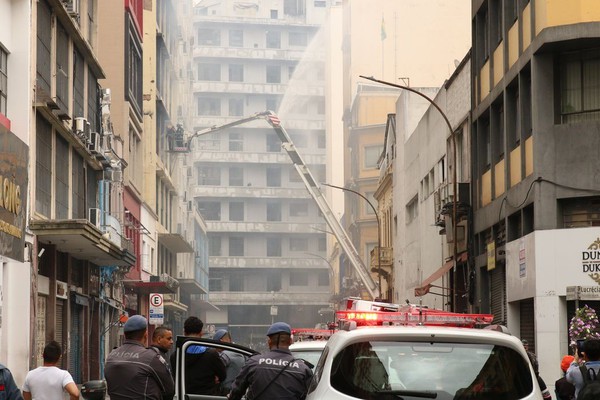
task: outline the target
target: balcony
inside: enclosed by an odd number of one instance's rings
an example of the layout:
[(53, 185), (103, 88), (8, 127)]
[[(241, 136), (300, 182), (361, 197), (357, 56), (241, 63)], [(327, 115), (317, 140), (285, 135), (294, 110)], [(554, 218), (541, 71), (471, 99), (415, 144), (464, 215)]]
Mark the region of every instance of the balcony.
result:
[[(281, 122), (285, 129), (312, 130), (325, 130), (325, 121), (321, 116), (315, 120), (313, 116), (305, 115), (297, 115), (297, 117), (291, 117)], [(194, 121), (194, 127), (201, 127), (220, 126), (239, 120), (239, 117), (215, 116), (195, 116)], [(244, 127), (263, 128), (269, 128), (269, 125), (265, 121), (257, 120), (258, 121), (249, 122), (243, 125)]]
[(312, 256), (308, 256), (304, 258), (263, 257), (238, 257), (212, 256), (209, 259), (210, 268), (245, 268), (254, 269), (258, 268), (265, 269), (291, 269), (295, 268), (312, 269), (323, 269), (328, 267), (323, 260)]
[[(268, 164), (280, 164), (291, 165), (290, 157), (285, 153), (279, 153), (267, 152), (261, 153), (239, 152), (225, 152), (203, 151), (199, 150), (191, 153), (192, 162), (212, 162), (235, 163)], [(317, 165), (326, 163), (326, 154), (307, 154), (302, 156), (306, 165)]]
[(310, 195), (304, 187), (293, 188), (244, 186), (245, 187), (198, 186), (188, 189), (188, 193), (194, 197), (215, 198), (251, 198), (274, 199), (297, 199), (310, 198)]
[(295, 61), (302, 59), (305, 49), (278, 49), (256, 48), (219, 47), (215, 46), (210, 47), (206, 46), (195, 46), (193, 53), (194, 58), (200, 58), (204, 60), (207, 58), (227, 58), (240, 59), (263, 60), (272, 60)]
[[(203, 94), (208, 93), (240, 93), (247, 94), (284, 95), (289, 87), (286, 83), (255, 83), (233, 82), (209, 81), (196, 81), (193, 85), (194, 92)], [(323, 85), (305, 85), (303, 86), (294, 87), (294, 95), (301, 96), (324, 96), (324, 89)]]
[[(380, 266), (390, 268), (394, 266), (393, 248), (389, 247), (380, 247), (376, 246), (371, 250), (370, 255), (370, 265), (376, 267), (380, 262)], [(377, 249), (380, 249), (380, 260), (378, 257)]]
[(288, 221), (284, 222), (239, 222), (217, 221), (207, 221), (207, 230), (213, 233), (225, 232), (262, 233), (281, 233), (288, 234), (307, 233), (311, 234), (318, 233), (325, 231), (326, 225), (319, 220), (297, 223), (293, 223)]
[(316, 305), (329, 304), (330, 295), (329, 288), (323, 288), (321, 292), (308, 291), (306, 292), (274, 292), (276, 293), (266, 292), (211, 292), (209, 296), (210, 302), (216, 306), (223, 305), (294, 305), (302, 304), (305, 305)]

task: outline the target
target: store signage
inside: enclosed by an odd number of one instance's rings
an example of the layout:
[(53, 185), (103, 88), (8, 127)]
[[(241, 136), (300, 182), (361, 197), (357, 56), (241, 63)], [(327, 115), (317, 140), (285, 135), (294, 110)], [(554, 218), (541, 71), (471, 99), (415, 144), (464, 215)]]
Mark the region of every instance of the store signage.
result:
[(487, 270), (489, 271), (493, 270), (496, 266), (496, 253), (495, 255), (496, 250), (495, 245), (495, 241), (493, 241), (487, 244)]
[(595, 300), (600, 300), (600, 285), (598, 286), (570, 286), (566, 288), (566, 300), (584, 300), (588, 301)]
[(0, 124), (0, 255), (24, 262), (24, 254), (27, 195), (27, 184), (28, 146), (4, 126)]

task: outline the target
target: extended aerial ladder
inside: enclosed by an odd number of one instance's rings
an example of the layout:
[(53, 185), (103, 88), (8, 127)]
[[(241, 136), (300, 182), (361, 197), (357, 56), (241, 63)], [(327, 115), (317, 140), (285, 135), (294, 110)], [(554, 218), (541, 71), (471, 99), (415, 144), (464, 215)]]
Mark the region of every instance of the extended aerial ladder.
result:
[(286, 151), (309, 193), (318, 206), (326, 221), (359, 277), (364, 284), (372, 299), (378, 298), (380, 294), (380, 289), (363, 262), (349, 237), (333, 213), (317, 182), (300, 155), (288, 134), (282, 126), (281, 122), (274, 112), (267, 110), (239, 120), (222, 125), (211, 127), (197, 131), (188, 138), (184, 137), (183, 129), (178, 129), (171, 133), (170, 143), (172, 152), (189, 152), (191, 141), (195, 138), (259, 119), (265, 119), (275, 131), (282, 143), (282, 148)]

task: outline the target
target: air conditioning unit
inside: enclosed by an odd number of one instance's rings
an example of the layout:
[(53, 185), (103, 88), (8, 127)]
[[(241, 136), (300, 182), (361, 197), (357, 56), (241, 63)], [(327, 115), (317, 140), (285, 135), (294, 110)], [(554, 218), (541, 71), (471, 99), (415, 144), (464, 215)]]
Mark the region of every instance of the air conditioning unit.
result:
[(99, 154), (101, 150), (100, 145), (101, 147), (101, 143), (100, 134), (96, 132), (90, 132), (87, 142), (87, 147), (89, 151), (93, 154)]
[(85, 118), (81, 117), (75, 117), (73, 120), (72, 130), (79, 136), (81, 136), (84, 134), (86, 127), (87, 121)]
[(95, 225), (96, 227), (100, 229), (102, 223), (101, 220), (101, 210), (98, 208), (90, 208), (89, 211), (89, 218), (88, 218), (91, 224)]
[(103, 172), (103, 180), (108, 181), (117, 182), (121, 182), (123, 178), (123, 172), (119, 170), (108, 170)]
[(80, 0), (63, 0), (63, 4), (67, 12), (68, 12), (71, 17), (79, 17), (79, 4)]

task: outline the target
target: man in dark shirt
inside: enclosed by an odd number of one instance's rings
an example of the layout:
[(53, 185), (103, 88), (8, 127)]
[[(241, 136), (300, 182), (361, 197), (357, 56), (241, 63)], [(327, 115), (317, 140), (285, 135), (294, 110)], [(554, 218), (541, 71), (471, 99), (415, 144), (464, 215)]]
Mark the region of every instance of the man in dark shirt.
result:
[[(186, 386), (185, 391), (189, 394), (216, 395), (220, 393), (220, 383), (226, 379), (226, 368), (217, 351), (214, 349), (199, 345), (192, 345), (187, 348), (184, 356), (186, 373), (185, 380)], [(202, 337), (203, 322), (196, 317), (190, 316), (184, 323), (184, 336), (191, 337)], [(176, 353), (171, 354), (171, 365), (174, 374), (177, 370), (176, 361)]]
[(270, 326), (267, 332), (269, 351), (261, 354), (250, 357), (235, 380), (229, 395), (229, 400), (240, 400), (245, 396), (246, 400), (266, 399), (289, 400), (300, 400), (305, 399), (313, 373), (311, 369), (301, 360), (296, 360), (288, 348), (292, 342), (290, 325), (283, 322), (276, 322)]
[(167, 368), (167, 362), (157, 351), (145, 347), (148, 340), (147, 319), (140, 315), (134, 315), (128, 319), (123, 328), (125, 337), (123, 345), (113, 350), (107, 358), (104, 371), (108, 394), (111, 400), (129, 400), (133, 399), (156, 400), (162, 400), (163, 396), (174, 395), (174, 382)]

